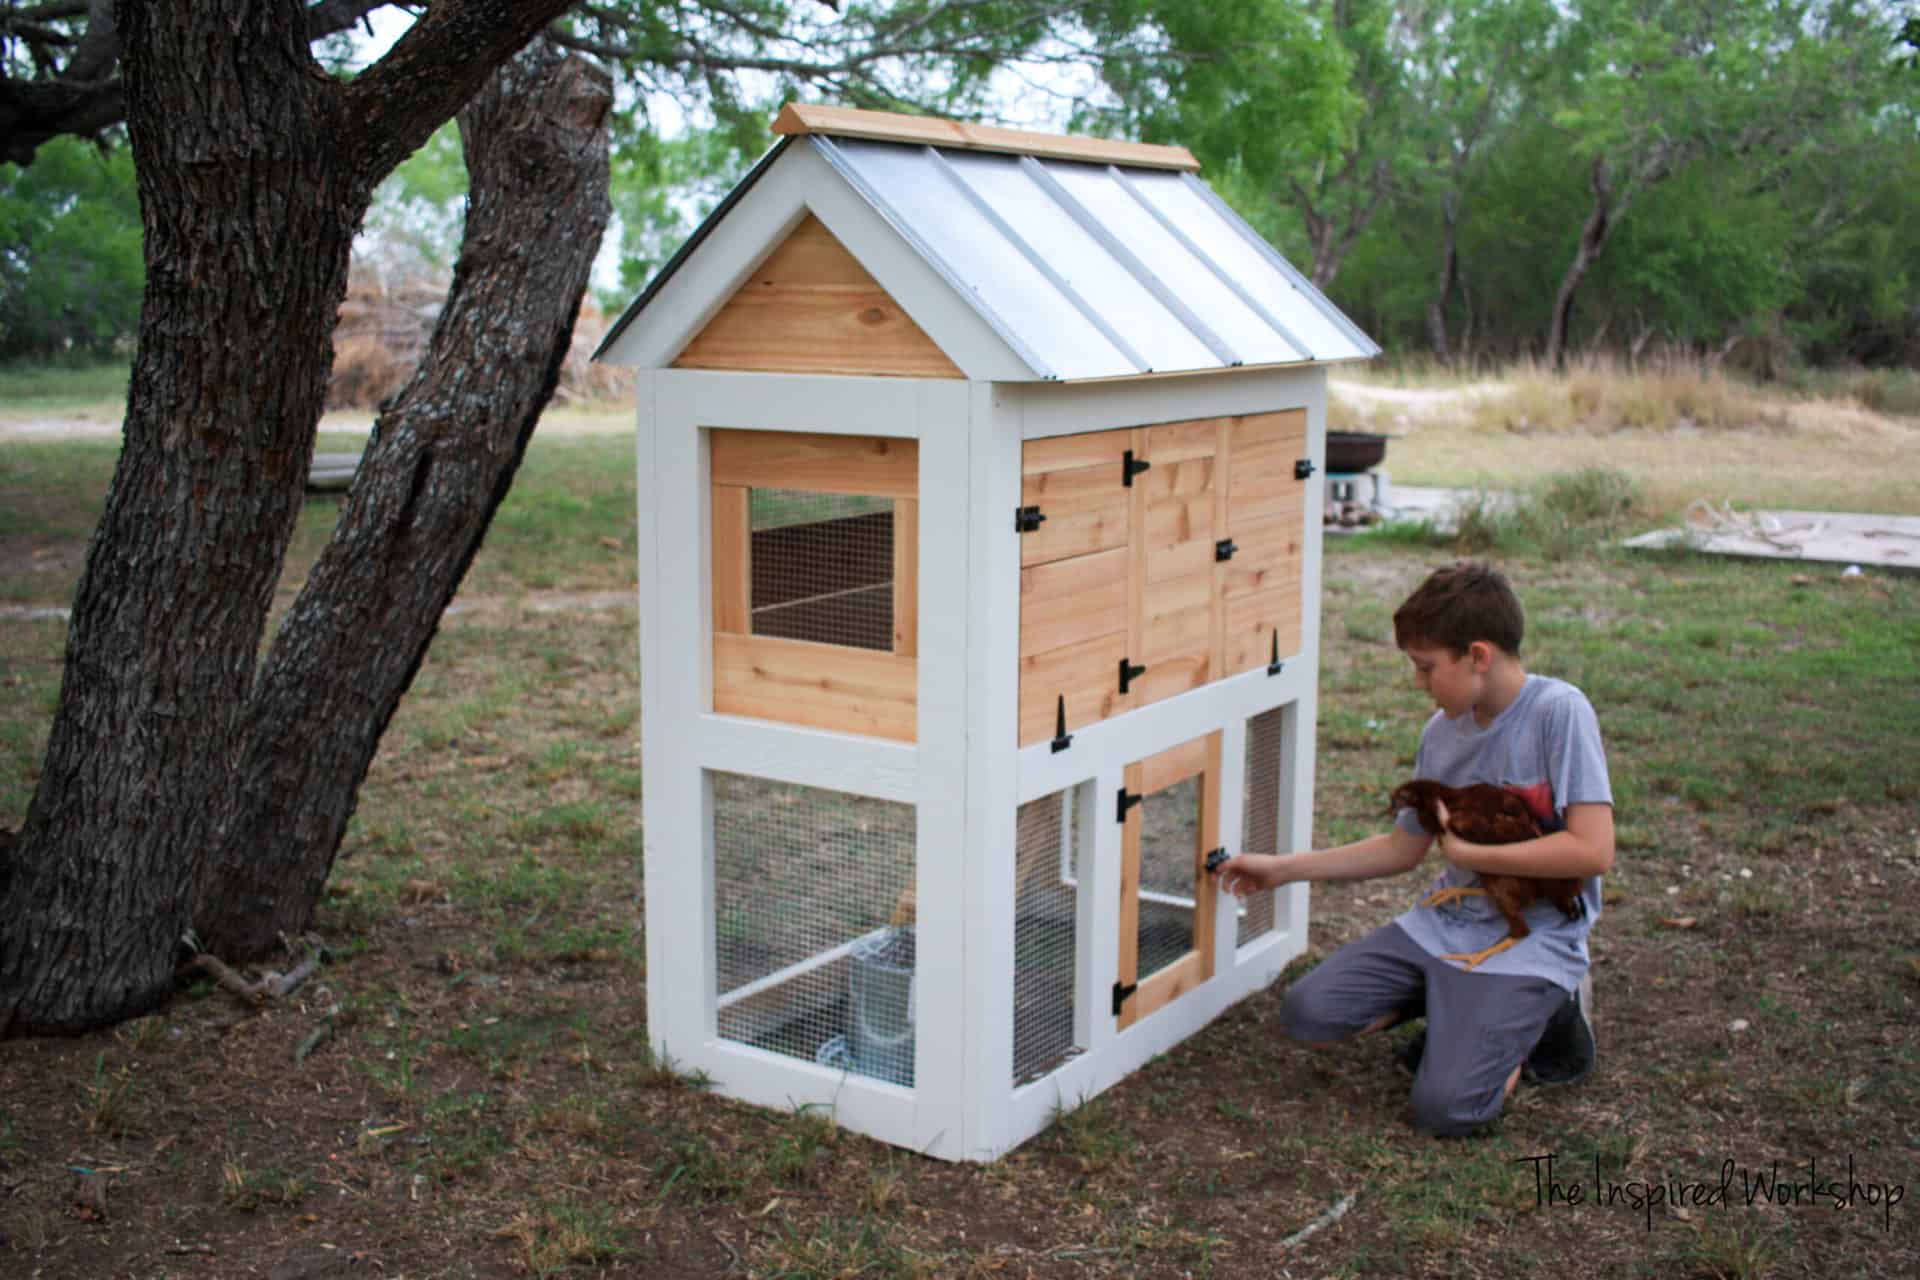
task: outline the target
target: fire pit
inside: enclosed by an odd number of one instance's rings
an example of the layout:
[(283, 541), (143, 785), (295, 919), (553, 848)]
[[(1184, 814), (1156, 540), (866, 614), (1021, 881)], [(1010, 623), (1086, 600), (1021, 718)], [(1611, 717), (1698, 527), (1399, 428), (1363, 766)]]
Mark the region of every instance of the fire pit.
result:
[(1328, 432), (1326, 439), (1326, 470), (1330, 473), (1357, 473), (1366, 471), (1382, 463), (1386, 453), (1388, 437), (1384, 435), (1348, 432)]

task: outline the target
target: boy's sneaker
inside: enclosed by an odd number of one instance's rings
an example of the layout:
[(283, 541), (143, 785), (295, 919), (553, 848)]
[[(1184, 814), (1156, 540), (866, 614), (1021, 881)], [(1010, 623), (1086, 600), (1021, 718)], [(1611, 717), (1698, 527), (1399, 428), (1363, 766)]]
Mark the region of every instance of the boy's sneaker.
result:
[(1394, 1052), (1394, 1058), (1397, 1065), (1410, 1075), (1417, 1075), (1424, 1051), (1426, 1032), (1424, 1028), (1412, 1036)]
[(1579, 988), (1550, 1019), (1539, 1040), (1523, 1064), (1523, 1076), (1531, 1083), (1552, 1085), (1576, 1083), (1591, 1074), (1596, 1056), (1596, 1046), (1592, 1028), (1592, 981), (1590, 971), (1582, 980)]

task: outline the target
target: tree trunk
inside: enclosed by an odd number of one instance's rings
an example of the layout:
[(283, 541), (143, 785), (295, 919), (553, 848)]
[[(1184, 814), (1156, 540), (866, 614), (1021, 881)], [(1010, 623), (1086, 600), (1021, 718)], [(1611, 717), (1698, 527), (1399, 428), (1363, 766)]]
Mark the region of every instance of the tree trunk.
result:
[[(147, 281), (121, 454), (72, 609), (64, 684), (41, 779), (18, 840), (3, 913), (9, 927), (0, 942), (0, 1031), (77, 1030), (141, 1012), (166, 995), (218, 809), (238, 742), (257, 645), (297, 509), (331, 359), (331, 315), (344, 293), (350, 244), (371, 192), (328, 181), (340, 167), (340, 105), (327, 79), (287, 74), (309, 63), (304, 26), (279, 30), (260, 7), (229, 1), (228, 38), (215, 58), (193, 46), (193, 25), (155, 5), (122, 6), (128, 115), (143, 214)], [(276, 92), (255, 111), (234, 110), (233, 100), (267, 84)]]
[(237, 806), (204, 884), (194, 921), (204, 946), (232, 957), (256, 956), (309, 923), (374, 753), (507, 489), (555, 385), (609, 211), (607, 118), (611, 81), (588, 63), (537, 44), (504, 67), (460, 116), (472, 192), (462, 251), (431, 345), (411, 383), (379, 419), (333, 538), (278, 635), (251, 708)]
[(1593, 204), (1578, 241), (1574, 257), (1564, 274), (1553, 304), (1544, 360), (1550, 368), (1560, 369), (1564, 362), (1571, 314), (1575, 293), (1594, 263), (1599, 259), (1607, 241), (1625, 213), (1633, 192), (1632, 181), (1625, 190), (1615, 191), (1604, 159), (1596, 157), (1591, 167), (1590, 180)]
[(1451, 361), (1446, 312), (1458, 279), (1457, 220), (1454, 198), (1450, 193), (1442, 199), (1443, 234), (1440, 272), (1434, 299), (1428, 304), (1426, 316), (1430, 345), (1437, 360), (1444, 364)]
[(72, 609), (63, 686), (41, 778), (0, 880), (0, 1034), (81, 1031), (140, 1013), (166, 996), (209, 852), (225, 847), (235, 768), (245, 756), (257, 648), (302, 493), (331, 360), (331, 329), (345, 289), (350, 246), (377, 180), (420, 143), (565, 1), (436, 3), (381, 63), (349, 84), (323, 75), (307, 50), (308, 18), (300, 0), (198, 0), (190, 6), (122, 2), (117, 12), (129, 129), (141, 199), (148, 276), (121, 453)]

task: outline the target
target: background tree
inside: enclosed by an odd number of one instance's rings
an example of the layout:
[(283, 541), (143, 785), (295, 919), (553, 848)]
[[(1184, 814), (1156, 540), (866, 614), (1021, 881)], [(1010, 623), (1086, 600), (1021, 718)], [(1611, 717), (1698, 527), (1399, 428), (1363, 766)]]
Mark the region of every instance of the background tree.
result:
[(1557, 287), (1543, 347), (1549, 365), (1563, 360), (1574, 296), (1642, 193), (1713, 157), (1740, 161), (1760, 183), (1802, 149), (1823, 145), (1826, 124), (1875, 108), (1885, 97), (1885, 74), (1892, 64), (1885, 9), (1846, 0), (1708, 0), (1686, 5), (1647, 5), (1638, 0), (1586, 0), (1564, 46), (1570, 102), (1555, 116), (1571, 152), (1585, 166), (1588, 209)]
[(101, 149), (74, 138), (59, 138), (43, 147), (36, 162), (28, 167), (0, 163), (0, 360), (77, 355), (103, 356), (135, 331), (143, 283), (139, 210), (131, 158), (124, 148)]
[(135, 1015), (166, 996), (184, 935), (232, 959), (255, 956), (308, 922), (375, 748), (502, 496), (553, 380), (605, 216), (605, 86), (576, 65), (533, 54), (464, 123), (465, 152), (474, 183), (453, 294), (416, 380), (377, 425), (333, 542), (262, 660), (266, 616), (309, 466), (352, 243), (379, 182), (423, 143), (538, 31), (568, 48), (641, 61), (652, 80), (727, 105), (744, 101), (726, 71), (832, 86), (839, 97), (888, 102), (905, 93), (963, 104), (997, 61), (1048, 36), (1043, 4), (928, 0), (875, 9), (739, 0), (707, 7), (633, 2), (583, 8), (552, 29), (567, 0), (444, 0), (427, 7), (387, 55), (359, 74), (339, 74), (317, 61), (312, 41), (335, 18), (376, 6), (249, 0), (162, 6), (126, 2), (118, 10), (58, 4), (6, 11), (3, 107), (14, 112), (16, 154), (39, 132), (102, 127), (123, 107), (140, 191), (147, 278), (120, 457), (73, 606), (62, 695), (25, 825), (0, 856), (0, 1034), (79, 1030)]

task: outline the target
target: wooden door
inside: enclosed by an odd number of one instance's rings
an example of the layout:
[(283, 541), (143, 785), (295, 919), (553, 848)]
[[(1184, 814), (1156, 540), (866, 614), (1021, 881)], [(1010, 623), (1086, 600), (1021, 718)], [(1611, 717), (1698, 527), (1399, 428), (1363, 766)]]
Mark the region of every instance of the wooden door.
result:
[(1069, 730), (1109, 717), (1133, 705), (1131, 698), (1118, 687), (1117, 672), (1128, 651), (1132, 575), (1130, 488), (1122, 480), (1135, 431), (1124, 429), (1028, 442), (1023, 451), (1022, 505), (1044, 511), (1046, 519), (1022, 535), (1019, 740), (1022, 745), (1051, 737), (1061, 707)]
[(1305, 484), (1296, 476), (1296, 465), (1306, 454), (1306, 413), (1301, 410), (1238, 417), (1231, 424), (1228, 447), (1233, 464), (1224, 502), (1226, 531), (1237, 549), (1223, 568), (1224, 629), (1222, 674), (1233, 674), (1269, 663), (1276, 648), (1281, 658), (1298, 652), (1301, 644), (1302, 590), (1301, 548), (1305, 533)]
[(1217, 730), (1128, 766), (1119, 802), (1124, 822), (1117, 980), (1113, 1004), (1118, 1028), (1125, 1029), (1212, 977), (1216, 894), (1204, 867), (1208, 853), (1219, 846), (1221, 735)]
[(1211, 419), (1150, 427), (1137, 433), (1148, 469), (1135, 477), (1133, 503), (1137, 582), (1137, 635), (1130, 649), (1134, 661), (1146, 669), (1131, 682), (1136, 707), (1206, 684), (1218, 674), (1219, 617), (1216, 548), (1226, 516), (1219, 463), (1226, 422)]
[(1025, 746), (1077, 728), (1255, 667), (1300, 651), (1305, 485), (1296, 468), (1306, 455), (1306, 411), (1294, 411), (1187, 421), (1031, 441), (1023, 450), (1022, 541), (1019, 745)]

